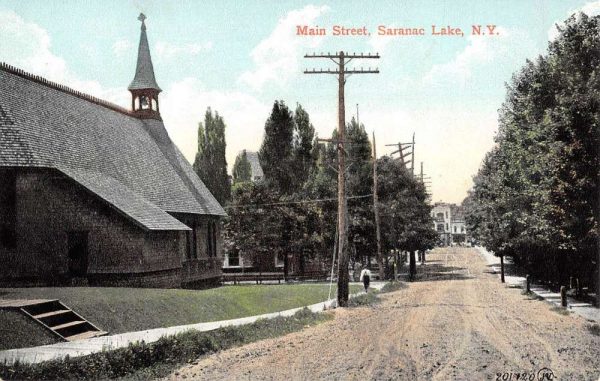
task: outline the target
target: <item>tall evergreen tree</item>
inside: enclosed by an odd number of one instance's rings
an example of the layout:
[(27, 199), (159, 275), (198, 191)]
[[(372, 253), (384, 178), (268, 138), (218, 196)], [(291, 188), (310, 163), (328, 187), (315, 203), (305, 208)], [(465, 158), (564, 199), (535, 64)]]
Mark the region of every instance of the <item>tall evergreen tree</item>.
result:
[(283, 101), (275, 101), (270, 115), (265, 124), (265, 135), (259, 153), (259, 160), (265, 176), (265, 180), (283, 194), (292, 194), (295, 190), (294, 155), (293, 143), (294, 141), (294, 121), (292, 113)]
[(214, 116), (209, 106), (205, 114), (204, 124), (199, 123), (198, 132), (198, 151), (194, 162), (193, 167), (200, 178), (218, 201), (223, 205), (231, 199), (231, 186), (227, 170), (227, 163), (225, 155), (226, 148), (225, 133), (225, 124), (223, 119), (216, 111)]
[(308, 179), (310, 175), (314, 170), (316, 166), (316, 159), (314, 151), (313, 142), (315, 135), (315, 130), (310, 120), (308, 113), (298, 103), (294, 116), (294, 126), (295, 130), (294, 137), (294, 158), (296, 189), (300, 189)]

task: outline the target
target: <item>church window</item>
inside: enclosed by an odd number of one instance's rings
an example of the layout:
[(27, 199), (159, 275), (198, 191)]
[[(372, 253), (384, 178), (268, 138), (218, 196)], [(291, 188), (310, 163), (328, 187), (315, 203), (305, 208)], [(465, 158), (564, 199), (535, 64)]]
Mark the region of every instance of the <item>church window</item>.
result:
[(197, 226), (195, 222), (190, 225), (191, 231), (186, 231), (186, 255), (187, 259), (193, 259), (197, 258)]

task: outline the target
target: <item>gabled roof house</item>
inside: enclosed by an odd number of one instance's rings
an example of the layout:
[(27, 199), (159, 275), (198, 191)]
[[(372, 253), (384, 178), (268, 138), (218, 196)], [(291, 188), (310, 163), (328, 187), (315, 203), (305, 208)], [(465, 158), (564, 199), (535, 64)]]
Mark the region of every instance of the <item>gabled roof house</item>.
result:
[(160, 115), (159, 100), (160, 89), (155, 78), (146, 32), (145, 17), (140, 14), (141, 32), (135, 76), (128, 88), (132, 96), (131, 111), (30, 74), (6, 64), (0, 64), (0, 282), (5, 285), (46, 284), (118, 285), (152, 287), (194, 287), (218, 282), (221, 276), (222, 250), (219, 221), (226, 213), (195, 173), (189, 163), (170, 139)]

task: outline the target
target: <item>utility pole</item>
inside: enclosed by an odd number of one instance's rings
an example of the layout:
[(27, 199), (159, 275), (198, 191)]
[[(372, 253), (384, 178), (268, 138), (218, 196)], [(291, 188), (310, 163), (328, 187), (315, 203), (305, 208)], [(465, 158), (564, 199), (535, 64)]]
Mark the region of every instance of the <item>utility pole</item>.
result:
[[(415, 252), (413, 249), (411, 252), (410, 250), (409, 266), (410, 270), (409, 271), (410, 275), (409, 277), (410, 281), (413, 281), (416, 274), (416, 269)], [(411, 160), (411, 169), (412, 175), (414, 178), (414, 170), (415, 164), (414, 160), (415, 144), (415, 133), (413, 132), (412, 142), (411, 147), (412, 145)]]
[[(405, 158), (412, 155), (412, 151), (410, 152), (404, 153), (404, 151), (408, 149), (413, 147), (414, 144), (411, 142), (407, 143), (386, 144), (386, 146), (397, 146), (398, 150), (392, 152), (390, 155), (392, 155), (396, 153), (399, 153), (399, 159), (402, 165), (406, 168), (407, 168)], [(414, 170), (413, 173), (414, 175)]]
[(338, 282), (338, 306), (343, 307), (348, 306), (349, 282), (348, 266), (349, 260), (347, 248), (347, 204), (345, 186), (345, 157), (347, 153), (344, 147), (345, 141), (345, 103), (344, 88), (347, 77), (353, 74), (360, 74), (379, 73), (379, 69), (346, 69), (346, 65), (354, 59), (379, 59), (379, 54), (348, 54), (341, 51), (334, 54), (319, 54), (305, 55), (305, 58), (326, 58), (331, 60), (338, 66), (335, 70), (327, 69), (319, 69), (305, 70), (304, 74), (333, 74), (338, 76), (338, 140), (337, 144), (338, 154), (338, 244), (339, 259)]
[(412, 151), (411, 166), (411, 170), (414, 177), (414, 171), (415, 163), (414, 159), (415, 147), (415, 134), (413, 131), (412, 144)]
[[(423, 161), (421, 161), (420, 164), (420, 180), (425, 190), (424, 178), (423, 169)], [(426, 261), (426, 250), (422, 250), (420, 253), (420, 259), (422, 264), (424, 264)], [(413, 145), (414, 143), (414, 137), (413, 139)], [(413, 153), (414, 151), (414, 145), (413, 147)]]
[(402, 165), (406, 167), (405, 160), (403, 159), (411, 153), (406, 154), (405, 156), (404, 151), (404, 150), (408, 148), (410, 146), (404, 146), (400, 143), (398, 143), (398, 150), (400, 154), (400, 157), (399, 157), (402, 164)]
[(424, 185), (427, 197), (429, 198), (431, 197), (429, 188), (431, 184), (431, 176), (427, 175), (425, 175), (423, 168), (423, 163), (421, 160), (420, 165), (421, 165), (420, 178), (421, 183)]
[(380, 222), (378, 206), (378, 198), (377, 191), (378, 187), (377, 168), (376, 142), (375, 138), (375, 134), (373, 131), (373, 204), (375, 220), (376, 234), (377, 259), (379, 270), (379, 274), (380, 280), (384, 280), (384, 272), (381, 245)]

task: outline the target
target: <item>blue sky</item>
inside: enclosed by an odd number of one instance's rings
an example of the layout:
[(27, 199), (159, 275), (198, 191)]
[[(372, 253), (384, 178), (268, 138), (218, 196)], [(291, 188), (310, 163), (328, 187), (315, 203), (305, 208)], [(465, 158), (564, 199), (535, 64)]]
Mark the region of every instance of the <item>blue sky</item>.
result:
[[(128, 107), (129, 97), (126, 88), (134, 74), (140, 25), (137, 16), (141, 11), (147, 15), (148, 34), (157, 80), (162, 89), (161, 110), (170, 135), (191, 161), (196, 151), (196, 127), (209, 105), (224, 116), (227, 126), (228, 160), (231, 164), (240, 149), (257, 150), (261, 142), (265, 119), (275, 99), (284, 99), (293, 109), (298, 101), (307, 109), (319, 134), (327, 137), (336, 126), (337, 105), (336, 82), (333, 76), (308, 76), (301, 73), (304, 68), (332, 67), (330, 62), (302, 59), (304, 53), (339, 50), (380, 53), (379, 75), (350, 76), (346, 88), (347, 120), (355, 114), (356, 104), (360, 104), (360, 118), (369, 132), (376, 131), (379, 155), (391, 152), (384, 144), (405, 141), (416, 132), (416, 162), (424, 161), (425, 172), (432, 177), (433, 201), (461, 202), (484, 154), (492, 146), (497, 124), (497, 113), (505, 94), (504, 84), (527, 58), (534, 58), (545, 51), (549, 39), (554, 37), (553, 26), (579, 9), (594, 15), (600, 11), (600, 1), (331, 1), (319, 3), (288, 1), (24, 1), (0, 0), (0, 60)], [(465, 37), (418, 36), (376, 37), (378, 25), (393, 27), (424, 27), (428, 35), (433, 24), (463, 28)], [(372, 36), (341, 36), (309, 37), (296, 35), (296, 25), (367, 27)], [(472, 24), (495, 24), (500, 32), (497, 36), (469, 36)], [(370, 62), (357, 62), (356, 66), (376, 66)]]

